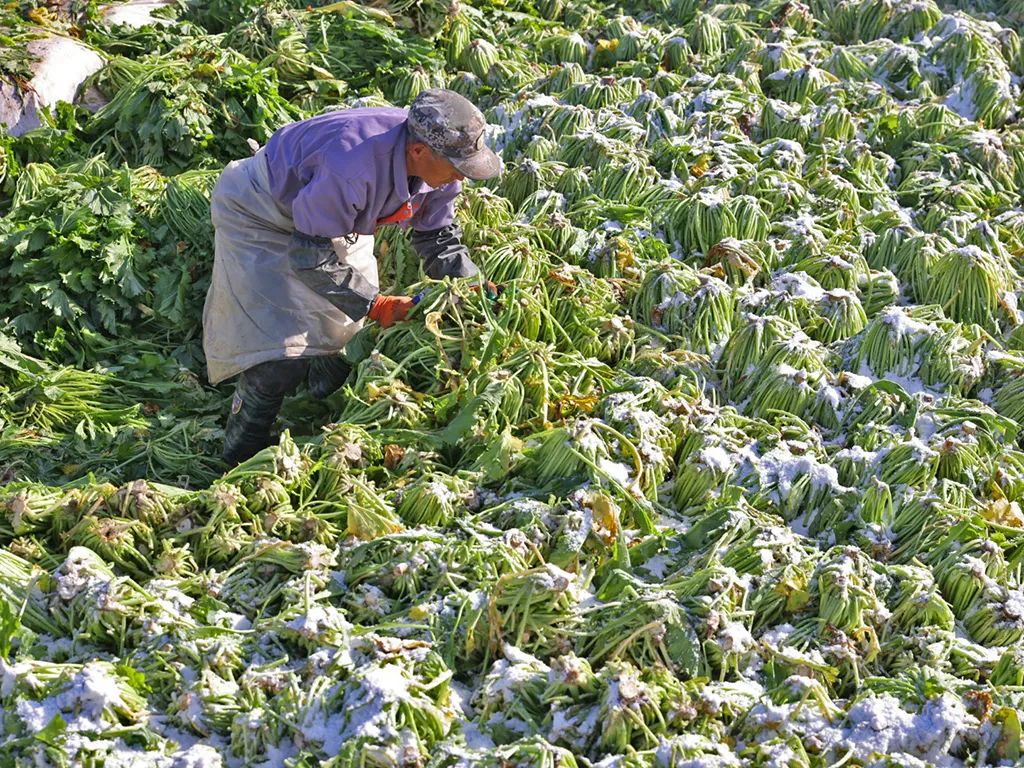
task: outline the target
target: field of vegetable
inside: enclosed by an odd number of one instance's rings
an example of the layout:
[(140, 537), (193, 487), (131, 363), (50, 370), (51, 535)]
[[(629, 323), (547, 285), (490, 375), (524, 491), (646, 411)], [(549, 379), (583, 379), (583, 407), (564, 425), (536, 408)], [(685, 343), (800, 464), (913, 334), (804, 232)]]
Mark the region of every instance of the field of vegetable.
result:
[[(1024, 161), (1022, 0), (772, 0), (726, 3), (685, 0), (400, 0), (322, 5), (290, 0), (178, 0), (142, 27), (118, 24), (97, 4), (19, 1), (0, 9), (2, 79), (23, 88), (34, 72), (27, 42), (49, 34), (76, 39), (103, 58), (83, 88), (88, 104), (59, 104), (38, 130), (0, 134), (0, 766), (118, 768), (349, 767), (809, 768), (1021, 765), (1024, 706), (1024, 320)], [(233, 469), (218, 460), (230, 389), (205, 384), (199, 320), (213, 254), (208, 196), (221, 168), (287, 122), (341, 106), (399, 104), (435, 85), (457, 89), (484, 109), (507, 168), (500, 179), (466, 188), (458, 216), (476, 263), (506, 291), (493, 303), (462, 281), (425, 282), (404, 231), (386, 227), (376, 240), (385, 291), (427, 294), (406, 323), (364, 329), (345, 352), (356, 366), (344, 389), (322, 404), (300, 394), (285, 405), (280, 443)]]

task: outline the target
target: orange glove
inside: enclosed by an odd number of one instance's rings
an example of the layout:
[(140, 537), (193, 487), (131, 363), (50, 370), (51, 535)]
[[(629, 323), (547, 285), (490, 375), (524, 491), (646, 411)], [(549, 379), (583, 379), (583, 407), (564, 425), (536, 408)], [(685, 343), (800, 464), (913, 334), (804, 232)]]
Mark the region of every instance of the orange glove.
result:
[(482, 288), (485, 292), (485, 296), (490, 299), (493, 300), (497, 299), (501, 294), (503, 290), (503, 286), (500, 286), (488, 280), (472, 286), (472, 290), (479, 292)]
[(404, 320), (414, 305), (413, 298), (406, 296), (379, 295), (374, 302), (368, 314), (369, 319), (378, 322), (382, 328), (387, 328), (399, 321)]

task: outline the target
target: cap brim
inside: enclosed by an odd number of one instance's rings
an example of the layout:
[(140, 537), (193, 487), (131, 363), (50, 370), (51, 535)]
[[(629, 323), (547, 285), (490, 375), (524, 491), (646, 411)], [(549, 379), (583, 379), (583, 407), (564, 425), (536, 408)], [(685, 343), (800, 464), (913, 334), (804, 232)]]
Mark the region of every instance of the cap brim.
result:
[(502, 162), (499, 156), (489, 148), (485, 147), (467, 158), (448, 158), (454, 167), (465, 177), (474, 180), (485, 180), (498, 176), (502, 170)]

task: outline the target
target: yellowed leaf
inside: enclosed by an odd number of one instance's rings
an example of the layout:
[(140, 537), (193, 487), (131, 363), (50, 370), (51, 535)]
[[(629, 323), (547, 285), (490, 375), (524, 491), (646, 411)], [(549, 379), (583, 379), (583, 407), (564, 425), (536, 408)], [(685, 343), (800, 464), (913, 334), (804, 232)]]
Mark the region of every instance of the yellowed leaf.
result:
[(429, 332), (439, 338), (442, 336), (441, 326), (442, 313), (437, 311), (427, 313), (424, 320), (424, 326)]
[(1002, 498), (991, 501), (983, 507), (983, 517), (990, 522), (1007, 527), (1024, 528), (1024, 513), (1016, 502), (1011, 502)]

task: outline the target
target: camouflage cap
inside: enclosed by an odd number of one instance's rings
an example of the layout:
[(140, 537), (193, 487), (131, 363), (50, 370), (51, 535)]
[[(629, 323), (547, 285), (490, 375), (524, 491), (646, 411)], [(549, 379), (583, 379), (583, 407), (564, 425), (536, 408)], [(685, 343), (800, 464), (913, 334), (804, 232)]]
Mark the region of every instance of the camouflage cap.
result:
[(443, 89), (427, 89), (416, 96), (409, 108), (408, 128), (413, 139), (423, 143), (449, 160), (455, 168), (467, 178), (478, 180), (488, 179), (498, 175), (502, 169), (501, 159), (485, 143), (486, 120), (480, 110), (464, 97), (454, 91)]

